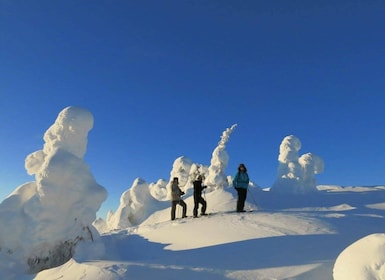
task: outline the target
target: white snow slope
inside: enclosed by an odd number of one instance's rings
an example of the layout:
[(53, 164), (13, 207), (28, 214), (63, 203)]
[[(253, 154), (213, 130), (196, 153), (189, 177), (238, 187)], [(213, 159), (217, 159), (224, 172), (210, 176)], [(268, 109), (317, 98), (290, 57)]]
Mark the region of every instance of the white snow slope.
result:
[[(73, 259), (60, 267), (47, 270), (25, 279), (72, 279), (104, 279), (237, 279), (276, 280), (291, 279), (338, 280), (385, 279), (383, 266), (385, 253), (384, 247), (385, 211), (385, 187), (358, 187), (318, 186), (319, 192), (311, 195), (280, 195), (252, 187), (248, 193), (247, 207), (255, 211), (246, 213), (234, 213), (236, 197), (232, 189), (218, 190), (206, 194), (209, 216), (195, 219), (191, 218), (170, 221), (170, 207), (157, 211), (141, 224), (115, 232), (104, 233), (100, 239), (104, 248), (103, 254), (94, 243), (89, 243), (78, 250)], [(191, 217), (193, 205), (193, 197), (187, 197), (188, 213)]]

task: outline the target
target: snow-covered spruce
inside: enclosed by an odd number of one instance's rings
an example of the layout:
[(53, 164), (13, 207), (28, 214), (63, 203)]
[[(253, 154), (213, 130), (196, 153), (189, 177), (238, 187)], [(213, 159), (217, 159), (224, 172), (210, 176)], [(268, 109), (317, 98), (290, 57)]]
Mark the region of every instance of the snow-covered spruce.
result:
[(0, 270), (5, 270), (17, 263), (21, 265), (23, 271), (33, 273), (63, 264), (71, 258), (79, 242), (86, 240), (96, 240), (100, 236), (92, 224), (96, 217), (96, 213), (107, 196), (106, 190), (96, 182), (88, 166), (83, 158), (86, 152), (88, 132), (92, 129), (94, 120), (92, 114), (87, 110), (76, 107), (68, 107), (60, 112), (56, 120), (43, 135), (45, 143), (43, 149), (30, 154), (26, 157), (25, 164), (28, 174), (35, 176), (36, 181), (31, 182), (21, 185), (0, 204), (0, 248), (7, 248), (0, 253), (7, 254), (0, 265)]

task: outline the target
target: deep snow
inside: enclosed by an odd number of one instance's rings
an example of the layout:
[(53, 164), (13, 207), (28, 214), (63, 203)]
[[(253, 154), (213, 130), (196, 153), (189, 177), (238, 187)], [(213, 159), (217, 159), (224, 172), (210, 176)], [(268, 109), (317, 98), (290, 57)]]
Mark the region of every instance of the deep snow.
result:
[[(384, 279), (383, 270), (379, 270), (384, 260), (385, 250), (380, 250), (385, 242), (385, 238), (382, 233), (385, 226), (385, 187), (358, 187), (318, 186), (319, 193), (305, 196), (285, 195), (280, 196), (267, 191), (261, 191), (256, 188), (250, 189), (247, 207), (255, 209), (252, 213), (231, 213), (235, 206), (235, 195), (231, 189), (214, 191), (206, 195), (210, 216), (193, 219), (170, 221), (170, 207), (157, 211), (141, 224), (121, 230), (104, 233), (101, 238), (106, 250), (102, 256), (93, 257), (92, 253), (84, 257), (89, 249), (83, 248), (82, 255), (59, 268), (52, 269), (39, 273), (35, 279), (193, 279), (252, 279), (263, 280), (304, 279), (324, 280), (333, 279), (333, 268), (336, 272), (335, 280), (368, 279)], [(186, 201), (190, 216), (192, 209), (192, 197), (187, 197)], [(355, 242), (365, 242), (365, 246), (355, 245), (356, 249), (345, 249)], [(363, 276), (352, 279), (351, 274)], [(258, 202), (259, 208), (254, 204), (254, 200)], [(371, 237), (375, 232), (380, 234)]]

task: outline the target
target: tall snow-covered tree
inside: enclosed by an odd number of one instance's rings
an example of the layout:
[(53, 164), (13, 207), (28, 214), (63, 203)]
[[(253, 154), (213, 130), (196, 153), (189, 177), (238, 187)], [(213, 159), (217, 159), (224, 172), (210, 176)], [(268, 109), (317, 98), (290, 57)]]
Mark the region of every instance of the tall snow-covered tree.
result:
[(226, 147), (227, 143), (229, 140), (230, 136), (236, 128), (237, 124), (233, 124), (230, 128), (227, 128), (222, 134), (221, 138), (213, 152), (209, 168), (208, 169), (208, 175), (206, 178), (204, 183), (209, 187), (213, 189), (223, 188), (228, 186), (228, 182), (226, 174), (226, 169), (228, 165), (229, 159), (228, 152), (227, 154)]
[(289, 135), (282, 140), (279, 151), (277, 177), (271, 189), (272, 192), (302, 194), (317, 191), (315, 175), (323, 172), (324, 166), (323, 160), (319, 157), (311, 153), (307, 153), (303, 155), (299, 156), (299, 151), (302, 145), (300, 139), (293, 135)]
[(0, 247), (12, 257), (13, 261), (16, 259), (24, 266), (26, 271), (34, 272), (61, 265), (71, 258), (78, 243), (83, 240), (94, 240), (98, 237), (98, 233), (92, 224), (96, 217), (96, 213), (107, 196), (106, 190), (97, 183), (83, 157), (86, 153), (88, 132), (92, 129), (94, 120), (92, 114), (87, 110), (76, 107), (68, 107), (60, 112), (55, 122), (44, 134), (45, 143), (43, 149), (26, 156), (25, 164), (28, 174), (35, 176), (36, 181), (22, 185), (18, 188), (0, 204)]

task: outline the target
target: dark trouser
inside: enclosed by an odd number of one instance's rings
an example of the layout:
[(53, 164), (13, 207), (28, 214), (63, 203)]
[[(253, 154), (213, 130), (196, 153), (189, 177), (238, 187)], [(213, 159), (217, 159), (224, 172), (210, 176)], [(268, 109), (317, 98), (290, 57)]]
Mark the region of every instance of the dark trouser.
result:
[(198, 213), (199, 203), (202, 204), (201, 213), (204, 214), (205, 214), (207, 205), (206, 201), (204, 200), (202, 196), (199, 196), (195, 197), (194, 195), (194, 203), (193, 216), (196, 217), (197, 217)]
[(177, 201), (172, 201), (171, 204), (172, 204), (171, 211), (171, 220), (175, 220), (175, 215), (176, 207), (179, 203), (180, 206), (182, 206), (183, 210), (182, 218), (186, 217), (187, 206), (185, 202), (182, 199)]
[(247, 195), (247, 189), (245, 188), (236, 188), (236, 189), (238, 193), (237, 207), (237, 211), (242, 211), (244, 210), (244, 206)]

